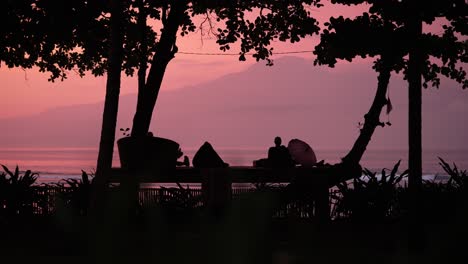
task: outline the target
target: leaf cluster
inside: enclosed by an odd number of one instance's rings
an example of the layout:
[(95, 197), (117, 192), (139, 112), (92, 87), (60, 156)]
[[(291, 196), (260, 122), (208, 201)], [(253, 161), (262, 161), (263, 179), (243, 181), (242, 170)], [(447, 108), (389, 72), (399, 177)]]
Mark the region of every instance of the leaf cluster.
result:
[[(0, 45), (0, 62), (4, 62), (9, 67), (18, 67), (27, 68), (38, 67), (41, 72), (49, 72), (51, 81), (58, 79), (65, 79), (71, 70), (82, 76), (88, 71), (97, 76), (103, 75), (107, 68), (110, 40), (110, 1), (7, 0), (2, 2), (0, 17), (7, 26), (0, 29), (0, 37), (5, 40)], [(309, 6), (321, 7), (320, 0), (293, 1), (269, 0), (256, 1), (224, 0), (211, 1), (205, 0), (185, 0), (186, 9), (179, 25), (171, 25), (179, 27), (181, 37), (197, 30), (195, 17), (199, 15), (209, 16), (214, 15), (225, 24), (226, 29), (219, 29), (218, 40), (221, 50), (228, 50), (231, 43), (241, 40), (240, 60), (244, 60), (247, 52), (255, 50), (254, 56), (257, 60), (266, 59), (272, 54), (272, 48), (267, 47), (275, 40), (296, 42), (307, 36), (319, 32), (317, 21), (310, 16)], [(146, 62), (150, 64), (158, 45), (158, 37), (167, 25), (167, 16), (174, 4), (174, 0), (123, 0), (124, 7), (122, 24), (124, 55), (122, 69), (127, 75), (131, 75), (142, 66), (142, 57), (146, 57)], [(259, 16), (253, 21), (246, 19), (246, 12), (259, 11)], [(147, 19), (153, 22), (148, 26)]]
[[(41, 72), (50, 72), (50, 82), (59, 79), (65, 79), (69, 71), (74, 71), (82, 77), (88, 70), (95, 76), (103, 75), (106, 70), (109, 53), (110, 37), (110, 12), (109, 1), (65, 1), (43, 0), (2, 1), (0, 15), (0, 22), (9, 26), (0, 28), (0, 37), (5, 40), (0, 45), (0, 63), (4, 62), (8, 67), (18, 67), (27, 68), (38, 67)], [(154, 27), (145, 24), (147, 19), (159, 21), (163, 19), (165, 10), (169, 9), (172, 1), (124, 0), (124, 5), (122, 26), (124, 59), (122, 68), (127, 75), (133, 75), (135, 71), (140, 65), (140, 57), (145, 56), (151, 59), (157, 46), (158, 36), (163, 28), (160, 22), (156, 22)], [(182, 36), (195, 29), (188, 8), (181, 26)], [(144, 15), (145, 23), (144, 27), (138, 23), (140, 14)], [(143, 42), (147, 45), (146, 49), (141, 48)]]
[(408, 170), (398, 175), (398, 170), (401, 161), (398, 161), (387, 175), (387, 169), (382, 169), (380, 179), (376, 173), (364, 168), (362, 177), (354, 178), (352, 183), (346, 182), (342, 182), (337, 185), (339, 192), (332, 197), (336, 200), (335, 214), (339, 215), (344, 215), (349, 216), (355, 219), (365, 219), (369, 220), (376, 219), (382, 219), (392, 214), (391, 210), (394, 206), (396, 201), (399, 185), (403, 178), (407, 177)]
[[(292, 43), (298, 42), (302, 38), (318, 33), (319, 29), (317, 20), (311, 16), (309, 8), (314, 7), (322, 7), (320, 0), (295, 1), (296, 0), (286, 1), (277, 0), (273, 1), (251, 1), (233, 1), (231, 6), (216, 9), (215, 12), (218, 17), (218, 21), (225, 20), (225, 28), (218, 28), (218, 43), (222, 51), (228, 51), (232, 44), (240, 40), (240, 55), (239, 60), (244, 61), (248, 52), (254, 51), (253, 57), (258, 61), (266, 59), (271, 66), (271, 61), (269, 58), (273, 52), (273, 48), (269, 47), (273, 41), (289, 41)], [(257, 12), (258, 16), (252, 21), (246, 12)]]
[(202, 197), (200, 196), (193, 195), (188, 185), (185, 189), (180, 183), (177, 183), (178, 188), (161, 187), (161, 190), (167, 194), (161, 196), (160, 205), (164, 208), (170, 210), (174, 210), (178, 211), (181, 210), (194, 209), (199, 207), (202, 203)]
[(25, 171), (24, 174), (21, 174), (17, 165), (14, 171), (10, 171), (5, 165), (1, 165), (4, 171), (0, 173), (0, 217), (10, 217), (20, 215), (33, 215), (33, 203), (39, 201), (37, 194), (34, 190), (33, 184), (35, 183), (38, 177), (38, 173), (33, 173), (29, 170)]
[(78, 215), (86, 215), (88, 211), (91, 192), (91, 188), (92, 180), (94, 176), (93, 174), (89, 174), (84, 171), (82, 171), (81, 179), (74, 179), (72, 178), (63, 180), (58, 183), (54, 184), (54, 187), (58, 187), (59, 191), (58, 197), (63, 204), (65, 206), (72, 209), (72, 211)]
[[(352, 19), (340, 17), (330, 19), (321, 35), (321, 41), (316, 47), (314, 52), (317, 56), (315, 64), (334, 66), (338, 60), (352, 61), (356, 57), (380, 57), (375, 60), (374, 69), (380, 71), (382, 67), (389, 68), (393, 71), (398, 72), (402, 70), (406, 79), (408, 68), (408, 56), (410, 48), (415, 45), (422, 51), (424, 58), (424, 64), (422, 70), (424, 81), (423, 85), (426, 89), (430, 84), (435, 87), (439, 87), (441, 75), (454, 80), (461, 84), (463, 88), (467, 88), (466, 70), (459, 63), (467, 63), (467, 53), (468, 47), (467, 42), (462, 40), (462, 36), (466, 36), (467, 30), (466, 21), (467, 23), (466, 13), (462, 10), (468, 10), (468, 3), (458, 0), (432, 0), (428, 1), (392, 0), (333, 0), (332, 3), (349, 5), (366, 4), (370, 5), (368, 11), (361, 16)], [(417, 19), (429, 24), (433, 23), (439, 17), (445, 18), (449, 24), (444, 26), (442, 34), (424, 33), (416, 44), (412, 42), (413, 37), (408, 25)]]
[(367, 4), (369, 7), (369, 12), (381, 15), (386, 19), (394, 21), (400, 24), (405, 23), (409, 20), (417, 18), (429, 24), (435, 21), (436, 17), (446, 17), (449, 19), (462, 16), (466, 16), (467, 4), (465, 0), (331, 0), (332, 4), (354, 5)]
[[(403, 58), (407, 53), (407, 44), (404, 40), (408, 38), (408, 33), (401, 27), (393, 23), (384, 20), (374, 14), (365, 13), (353, 19), (341, 17), (331, 17), (329, 22), (324, 23), (326, 27), (321, 34), (321, 41), (315, 48), (314, 53), (317, 57), (313, 64), (327, 65), (331, 67), (335, 66), (338, 60), (344, 60), (351, 61), (357, 57), (365, 58), (368, 57), (386, 57), (385, 65), (392, 68), (396, 71), (401, 71), (405, 62)], [(376, 65), (381, 61), (378, 58)]]
[(5, 26), (0, 31), (0, 38), (8, 40), (0, 43), (0, 62), (4, 62), (9, 67), (17, 67), (30, 68), (36, 66), (41, 72), (51, 72), (50, 81), (59, 78), (65, 78), (67, 70), (71, 70), (78, 62), (77, 52), (73, 52), (78, 48), (82, 48), (82, 44), (88, 38), (92, 38), (94, 33), (99, 34), (102, 28), (96, 21), (100, 16), (104, 1), (64, 1), (42, 0), (23, 0), (19, 1), (2, 1), (0, 15)]
[(467, 192), (468, 190), (468, 174), (466, 170), (460, 170), (454, 162), (452, 167), (440, 157), (438, 157), (440, 161), (439, 164), (450, 177), (447, 183), (448, 186), (451, 186), (456, 189), (462, 191)]

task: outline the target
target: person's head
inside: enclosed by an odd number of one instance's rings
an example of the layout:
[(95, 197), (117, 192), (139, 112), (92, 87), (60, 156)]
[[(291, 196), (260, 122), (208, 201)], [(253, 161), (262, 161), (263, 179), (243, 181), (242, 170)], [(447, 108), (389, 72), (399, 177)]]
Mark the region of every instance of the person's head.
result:
[(275, 136), (274, 142), (276, 146), (280, 146), (282, 142), (281, 138), (278, 136), (276, 138)]

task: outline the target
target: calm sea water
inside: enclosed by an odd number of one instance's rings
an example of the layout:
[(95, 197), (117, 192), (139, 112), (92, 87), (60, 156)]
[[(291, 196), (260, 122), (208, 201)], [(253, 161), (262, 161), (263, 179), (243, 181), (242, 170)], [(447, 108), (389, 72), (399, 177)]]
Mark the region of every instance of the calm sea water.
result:
[[(96, 165), (97, 149), (93, 148), (34, 148), (30, 149), (20, 148), (11, 148), (7, 149), (0, 149), (0, 164), (6, 165), (12, 171), (17, 164), (22, 171), (28, 169), (39, 174), (39, 182), (46, 182), (57, 181), (64, 178), (77, 177), (81, 174), (81, 170), (89, 172), (93, 172)], [(455, 162), (460, 169), (468, 169), (468, 150), (427, 150), (423, 152), (423, 173), (430, 178), (436, 175), (446, 175), (441, 167), (437, 157), (441, 157), (451, 164)], [(375, 171), (379, 171), (383, 168), (391, 168), (398, 160), (402, 160), (400, 172), (407, 168), (407, 150), (368, 150), (365, 154), (361, 163), (365, 167)], [(217, 151), (224, 161), (228, 163), (232, 166), (251, 166), (254, 160), (266, 157), (267, 153), (267, 149), (217, 149)], [(324, 160), (328, 163), (336, 163), (346, 154), (347, 150), (315, 150), (316, 154), (318, 160)], [(113, 167), (119, 167), (120, 163), (117, 152), (114, 153)], [(197, 149), (184, 150), (184, 154), (189, 156), (190, 161)]]

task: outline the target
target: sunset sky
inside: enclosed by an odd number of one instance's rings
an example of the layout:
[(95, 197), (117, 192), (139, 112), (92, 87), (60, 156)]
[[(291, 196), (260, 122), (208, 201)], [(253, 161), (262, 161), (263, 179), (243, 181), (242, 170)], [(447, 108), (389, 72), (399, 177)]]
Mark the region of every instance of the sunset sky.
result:
[[(375, 92), (376, 75), (370, 68), (372, 59), (358, 60), (352, 63), (343, 62), (335, 69), (312, 66), (314, 55), (310, 52), (301, 54), (293, 54), (298, 60), (286, 55), (272, 57), (287, 66), (276, 65), (271, 69), (267, 69), (262, 61), (258, 66), (251, 57), (245, 62), (239, 62), (237, 56), (202, 56), (179, 54), (168, 66), (162, 88), (162, 94), (172, 94), (178, 99), (177, 103), (168, 104), (162, 95), (156, 106), (163, 120), (167, 111), (167, 122), (159, 120), (157, 125), (163, 135), (176, 137), (178, 141), (195, 148), (203, 140), (215, 138), (221, 146), (235, 146), (243, 142), (247, 145), (257, 141), (262, 146), (271, 141), (271, 137), (278, 134), (288, 137), (314, 135), (310, 140), (321, 138), (315, 144), (322, 148), (349, 148), (357, 134), (356, 126), (369, 107)], [(241, 138), (235, 139), (235, 135), (226, 135), (224, 131), (212, 131), (212, 135), (200, 134), (197, 140), (188, 139), (177, 131), (185, 131), (184, 122), (169, 125), (171, 113), (180, 112), (179, 108), (185, 109), (184, 104), (191, 104), (197, 95), (194, 90), (192, 97), (186, 97), (182, 94), (172, 93), (178, 90), (201, 89), (205, 86), (213, 85), (218, 80), (228, 80), (232, 74), (246, 72), (249, 68), (259, 70), (258, 76), (254, 70), (244, 77), (237, 78), (234, 87), (262, 86), (275, 75), (302, 73), (293, 79), (283, 78), (292, 82), (301, 78), (309, 82), (298, 96), (303, 97), (323, 98), (321, 104), (333, 106), (326, 109), (319, 109), (321, 115), (329, 115), (328, 123), (319, 125), (309, 113), (306, 120), (300, 115), (304, 111), (295, 106), (294, 97), (285, 103), (289, 110), (282, 112), (281, 120), (296, 120), (302, 124), (296, 128), (282, 131), (282, 125), (275, 121), (276, 113), (257, 109), (251, 110), (249, 116), (255, 115), (257, 119), (270, 120), (266, 135), (257, 135), (266, 129), (256, 120), (251, 120), (247, 133)], [(0, 112), (0, 118), (13, 122), (21, 123), (22, 118), (29, 118), (58, 109), (55, 114), (58, 119), (44, 118), (44, 123), (34, 125), (59, 131), (54, 127), (63, 126), (59, 121), (60, 107), (97, 104), (94, 116), (100, 116), (100, 109), (105, 93), (105, 77), (93, 77), (89, 75), (81, 79), (73, 72), (69, 72), (69, 78), (63, 82), (51, 83), (47, 81), (48, 75), (33, 69), (9, 69), (2, 65), (0, 69), (0, 78), (2, 82)], [(430, 147), (468, 148), (465, 139), (468, 129), (458, 118), (468, 115), (467, 100), (467, 92), (458, 87), (454, 82), (449, 81), (442, 84), (440, 91), (425, 91), (425, 105), (439, 115), (438, 118), (425, 116), (426, 120), (435, 119), (432, 123), (445, 122), (438, 132), (437, 126), (425, 124), (427, 130), (432, 130), (429, 137), (424, 139)], [(395, 125), (385, 134), (377, 135), (375, 140), (385, 143), (370, 146), (378, 148), (406, 148), (406, 84), (397, 75), (391, 83), (392, 100), (396, 109), (392, 121)], [(200, 34), (194, 33), (188, 37), (179, 38), (179, 52), (220, 53), (214, 37), (205, 37), (202, 43)], [(329, 6), (311, 11), (322, 23), (331, 15), (339, 13), (351, 16), (361, 13), (362, 8)], [(318, 40), (318, 36), (313, 36), (293, 45), (288, 43), (274, 43), (276, 52), (295, 51), (311, 51)], [(20, 137), (14, 137), (16, 132), (3, 130), (0, 134), (9, 139), (1, 143), (10, 147), (22, 146), (28, 141)], [(131, 126), (132, 103), (123, 103), (119, 114), (120, 126)], [(136, 93), (136, 78), (123, 77), (121, 92), (122, 97)], [(205, 97), (197, 98), (199, 105), (210, 105), (216, 100), (229, 100), (229, 97), (222, 99), (224, 93), (220, 93), (216, 99)], [(285, 84), (278, 81), (267, 85), (273, 91), (279, 91), (290, 86), (301, 86), (296, 83)], [(93, 129), (93, 139), (77, 146), (92, 146), (98, 137), (99, 127)], [(333, 122), (334, 118), (343, 116), (343, 112), (353, 113), (347, 122)], [(245, 108), (231, 111), (237, 118), (242, 118)], [(349, 105), (335, 104), (344, 98)], [(449, 125), (459, 126), (454, 130), (447, 129)], [(314, 80), (306, 79), (310, 74), (315, 76)], [(441, 144), (433, 144), (440, 136)], [(78, 135), (89, 131), (74, 131)], [(301, 129), (300, 133), (295, 134), (291, 131)], [(338, 85), (336, 80), (347, 80)], [(279, 97), (286, 99), (282, 93), (278, 92)], [(236, 126), (244, 126), (248, 123), (240, 123)], [(189, 110), (185, 115), (190, 115), (193, 110)], [(41, 143), (47, 145), (49, 141), (45, 140)], [(350, 89), (358, 92), (347, 93)], [(249, 96), (248, 90), (243, 96)], [(265, 98), (256, 98), (263, 102)], [(27, 133), (34, 134), (34, 129)], [(222, 121), (211, 121), (218, 124)], [(245, 140), (246, 136), (253, 141)], [(236, 53), (235, 48), (230, 53)], [(218, 82), (219, 86), (225, 85)]]
[[(47, 73), (40, 73), (34, 69), (12, 69), (2, 66), (0, 70), (0, 78), (2, 82), (2, 88), (0, 92), (0, 96), (3, 100), (0, 106), (0, 117), (12, 117), (33, 114), (58, 106), (99, 102), (105, 97), (105, 77), (94, 77), (89, 74), (82, 79), (73, 72), (69, 72), (69, 78), (63, 82), (58, 81), (54, 83), (47, 82), (48, 77)], [(192, 85), (215, 79), (223, 75), (245, 69), (254, 63), (254, 59), (250, 58), (245, 62), (238, 62), (238, 56), (202, 56), (178, 54), (170, 63), (164, 79), (163, 90), (177, 89), (189, 84)], [(213, 36), (202, 36), (197, 32), (185, 37), (179, 37), (178, 42), (179, 51), (186, 52), (211, 53), (221, 53)], [(312, 36), (294, 44), (278, 42), (273, 45), (278, 52), (287, 51), (311, 50), (318, 41), (318, 36)], [(321, 22), (325, 21), (338, 10), (336, 6), (328, 5), (319, 9), (311, 9), (311, 13)], [(124, 77), (121, 89), (121, 94), (136, 93), (136, 80), (128, 77)], [(360, 13), (361, 8), (340, 6), (339, 14), (352, 16)], [(312, 53), (297, 55), (307, 58), (313, 58)], [(229, 53), (238, 53), (234, 47)], [(274, 55), (274, 59), (280, 57)]]
[[(468, 232), (468, 28), (463, 25), (468, 2), (461, 7), (461, 0), (162, 0), (7, 0), (0, 4), (0, 99), (0, 254), (23, 258), (29, 255), (83, 260), (138, 261), (145, 260), (174, 263), (231, 262), (347, 264), (368, 259), (398, 262), (433, 259), (450, 260), (463, 252), (459, 237)], [(338, 5), (330, 2), (372, 3), (368, 5)], [(33, 68), (7, 68), (15, 64)], [(318, 33), (297, 40), (312, 31)]]

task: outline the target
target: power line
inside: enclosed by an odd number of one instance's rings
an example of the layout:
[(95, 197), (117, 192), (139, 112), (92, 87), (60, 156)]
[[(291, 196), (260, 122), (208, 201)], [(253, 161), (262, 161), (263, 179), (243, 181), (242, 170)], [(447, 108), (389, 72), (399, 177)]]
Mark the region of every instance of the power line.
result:
[[(238, 56), (241, 54), (237, 53), (211, 53), (191, 52), (183, 52), (179, 51), (178, 54), (190, 55), (205, 56)], [(292, 51), (276, 52), (272, 52), (273, 55), (284, 54), (292, 54), (307, 53), (311, 53), (314, 51), (310, 50), (303, 50), (301, 51)], [(255, 53), (247, 53), (244, 55), (252, 55)]]

